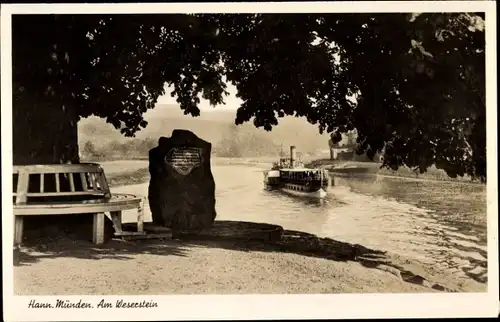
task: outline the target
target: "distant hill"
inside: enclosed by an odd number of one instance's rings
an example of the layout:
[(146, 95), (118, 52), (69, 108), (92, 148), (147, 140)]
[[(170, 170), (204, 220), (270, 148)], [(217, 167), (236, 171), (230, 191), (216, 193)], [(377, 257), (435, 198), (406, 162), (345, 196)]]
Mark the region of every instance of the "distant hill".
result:
[[(315, 154), (320, 151), (328, 149), (328, 134), (320, 135), (317, 126), (311, 124), (302, 118), (288, 117), (280, 119), (278, 125), (269, 132), (255, 127), (251, 121), (242, 125), (235, 127), (234, 122), (236, 115), (236, 110), (224, 110), (224, 107), (219, 107), (211, 111), (202, 111), (199, 117), (184, 115), (182, 110), (174, 105), (158, 105), (152, 110), (148, 111), (145, 115), (145, 120), (149, 122), (146, 128), (136, 133), (136, 139), (142, 139), (151, 138), (156, 140), (161, 136), (170, 136), (173, 129), (185, 129), (190, 130), (200, 137), (212, 143), (216, 149), (221, 144), (227, 144), (228, 140), (238, 137), (238, 141), (250, 140), (263, 142), (243, 143), (247, 150), (258, 149), (277, 150), (282, 143), (286, 152), (289, 145), (296, 145), (298, 151), (304, 153)], [(133, 140), (124, 136), (110, 124), (97, 117), (90, 117), (80, 120), (78, 126), (80, 147), (87, 141), (92, 141), (97, 148), (104, 147), (113, 141), (123, 143)], [(244, 156), (254, 156), (248, 154), (256, 151), (243, 151)], [(266, 154), (278, 154), (280, 151), (266, 151)]]

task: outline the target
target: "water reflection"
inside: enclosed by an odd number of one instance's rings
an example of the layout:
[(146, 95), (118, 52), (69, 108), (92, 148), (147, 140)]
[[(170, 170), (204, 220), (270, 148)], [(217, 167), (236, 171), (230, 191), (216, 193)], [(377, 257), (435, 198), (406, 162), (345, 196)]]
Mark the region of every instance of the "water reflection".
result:
[(424, 262), (446, 270), (460, 277), (468, 276), (482, 282), (486, 281), (487, 254), (486, 243), (486, 195), (485, 186), (476, 184), (399, 179), (379, 176), (370, 177), (336, 177), (337, 185), (346, 187), (353, 193), (371, 197), (373, 201), (382, 198), (381, 203), (374, 208), (380, 209), (392, 204), (392, 209), (400, 209), (397, 213), (386, 210), (386, 214), (380, 213), (379, 218), (371, 217), (371, 221), (383, 220), (393, 226), (392, 231), (386, 229), (387, 239), (392, 245), (385, 245), (374, 238), (368, 241), (382, 248), (404, 252)]
[[(294, 197), (278, 192), (267, 192), (265, 203), (272, 206), (273, 222), (291, 229), (303, 230), (323, 236), (403, 255), (419, 262), (438, 269), (458, 278), (473, 278), (480, 282), (486, 282), (487, 253), (486, 242), (486, 195), (484, 186), (476, 184), (414, 180), (376, 176), (334, 177), (335, 186), (331, 188), (329, 197), (323, 201)], [(282, 220), (293, 214), (293, 222)]]
[(295, 197), (291, 195), (281, 191), (277, 190), (263, 190), (276, 198), (282, 199), (283, 198), (290, 198), (289, 201), (290, 203), (295, 204), (300, 207), (329, 207), (330, 203), (335, 201), (330, 198), (320, 199), (316, 198), (304, 197)]
[(412, 204), (421, 209), (432, 210), (424, 215), (427, 217), (431, 217), (453, 230), (459, 231), (458, 234), (478, 241), (482, 244), (486, 244), (486, 193), (485, 186), (476, 184), (414, 180), (404, 180), (393, 178), (385, 178), (381, 176), (373, 176), (376, 178), (335, 178), (339, 184), (350, 188), (354, 192), (376, 196), (381, 196), (388, 200), (396, 200)]

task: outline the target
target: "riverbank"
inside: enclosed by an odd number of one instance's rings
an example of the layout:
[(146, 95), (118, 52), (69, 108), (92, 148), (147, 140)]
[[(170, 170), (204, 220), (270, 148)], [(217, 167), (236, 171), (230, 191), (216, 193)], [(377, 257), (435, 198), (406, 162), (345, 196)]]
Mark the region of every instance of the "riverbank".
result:
[[(438, 169), (434, 166), (429, 167), (426, 172), (421, 174), (406, 167), (401, 167), (397, 170), (381, 168), (381, 163), (372, 162), (349, 161), (322, 159), (307, 160), (306, 167), (315, 168), (320, 167), (328, 170), (331, 174), (348, 176), (355, 175), (373, 175), (413, 179), (441, 181), (472, 183), (481, 183), (467, 176), (452, 178), (448, 176), (444, 170)], [(113, 186), (133, 184), (149, 181), (148, 163), (147, 159), (131, 160), (95, 161), (103, 166), (108, 179)], [(268, 157), (242, 158), (230, 158), (214, 157), (212, 160), (212, 165), (242, 165), (262, 167), (270, 167), (276, 158)]]
[(381, 163), (373, 162), (347, 161), (340, 160), (318, 159), (320, 160), (315, 160), (306, 165), (309, 167), (320, 167), (329, 170), (330, 173), (338, 175), (378, 175), (392, 177), (427, 180), (458, 182), (480, 183), (476, 180), (473, 180), (468, 176), (452, 178), (448, 176), (444, 170), (438, 169), (434, 166), (429, 167), (426, 172), (421, 174), (406, 167), (401, 167), (397, 170), (381, 168)]
[[(196, 236), (185, 236), (180, 240), (163, 239), (130, 241), (112, 240), (98, 246), (72, 235), (54, 235), (26, 241), (22, 246), (14, 250), (15, 293), (19, 295), (73, 295), (202, 294), (247, 294), (251, 293), (270, 294), (354, 293), (461, 292), (479, 292), (485, 290), (485, 286), (472, 280), (458, 281), (450, 276), (446, 277), (438, 270), (427, 269), (398, 255), (328, 238), (322, 238), (309, 233), (283, 229), (279, 226), (237, 221), (223, 221), (217, 220), (213, 229)], [(272, 230), (275, 237), (262, 239)]]
[[(413, 179), (418, 180), (470, 183), (480, 184), (477, 180), (473, 180), (468, 176), (453, 178), (449, 177), (445, 172), (432, 166), (424, 174), (416, 173), (407, 167), (402, 167), (395, 171), (390, 169), (380, 167), (381, 163), (369, 162), (347, 161), (333, 161), (326, 159), (312, 161), (305, 166), (310, 167), (318, 167), (327, 169), (332, 175), (341, 176), (361, 175), (372, 176), (376, 175), (380, 176)], [(108, 180), (111, 186), (131, 185), (149, 181), (148, 161), (144, 160), (117, 160), (100, 162), (105, 171)], [(269, 167), (273, 161), (271, 158), (214, 158), (211, 165), (241, 165), (261, 167)]]
[(14, 251), (15, 293), (19, 295), (111, 295), (224, 294), (292, 294), (343, 293), (411, 293), (434, 292), (445, 290), (442, 285), (430, 282), (421, 276), (387, 263), (383, 253), (370, 250), (358, 245), (353, 245), (298, 232), (286, 232), (283, 240), (277, 243), (237, 240), (156, 240), (129, 242), (113, 240), (99, 247), (88, 242), (65, 238), (28, 245)]

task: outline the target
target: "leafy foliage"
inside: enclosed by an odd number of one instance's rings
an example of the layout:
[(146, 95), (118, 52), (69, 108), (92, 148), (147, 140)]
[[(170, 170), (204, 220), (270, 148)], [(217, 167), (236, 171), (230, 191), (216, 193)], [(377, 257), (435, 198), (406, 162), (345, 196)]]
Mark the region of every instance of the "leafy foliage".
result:
[(103, 155), (101, 151), (98, 151), (95, 146), (91, 141), (86, 141), (83, 146), (81, 153), (84, 158), (90, 158), (88, 159), (97, 158), (101, 158)]
[(157, 139), (149, 138), (150, 137), (142, 139), (135, 138), (120, 142), (114, 140), (100, 146), (96, 147), (92, 141), (84, 141), (81, 151), (81, 156), (83, 160), (95, 160), (104, 161), (126, 159), (147, 159), (149, 152), (149, 150), (157, 146)]
[(271, 130), (284, 115), (304, 116), (322, 131), (332, 132), (335, 139), (352, 130), (357, 130), (358, 152), (371, 156), (385, 149), (384, 165), (395, 169), (403, 165), (425, 171), (432, 163), (454, 176), (467, 174), (486, 179), (486, 160), (484, 14), (466, 13), (383, 14), (302, 14), (106, 15), (45, 15), (13, 17), (14, 95), (30, 95), (54, 104), (75, 106), (79, 116), (98, 115), (129, 136), (147, 125), (141, 115), (156, 104), (158, 97), (164, 94), (164, 84), (172, 85), (179, 104), (186, 114), (197, 116), (200, 97), (207, 99), (214, 105), (223, 104), (227, 81), (234, 84), (243, 103), (238, 110), (235, 123), (240, 124), (252, 120), (255, 126)]

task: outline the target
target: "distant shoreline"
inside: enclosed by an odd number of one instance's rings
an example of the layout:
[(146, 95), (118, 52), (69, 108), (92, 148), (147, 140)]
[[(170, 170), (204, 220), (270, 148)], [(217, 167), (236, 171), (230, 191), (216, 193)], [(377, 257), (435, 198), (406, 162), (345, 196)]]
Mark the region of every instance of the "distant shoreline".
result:
[(427, 169), (427, 171), (421, 174), (415, 172), (411, 169), (406, 167), (401, 167), (397, 170), (393, 170), (385, 168), (381, 168), (381, 163), (371, 162), (349, 161), (321, 159), (313, 161), (306, 166), (311, 167), (318, 167), (326, 169), (332, 174), (340, 176), (379, 176), (419, 180), (449, 182), (458, 182), (463, 183), (482, 184), (477, 180), (473, 180), (468, 176), (452, 178), (447, 175), (444, 170), (438, 169), (434, 166)]
[[(450, 178), (444, 171), (431, 166), (425, 173), (419, 174), (406, 167), (402, 167), (395, 171), (384, 168), (380, 168), (381, 164), (373, 162), (345, 161), (335, 161), (320, 159), (306, 164), (307, 167), (315, 167), (327, 169), (331, 175), (340, 176), (381, 176), (391, 178), (398, 178), (416, 180), (468, 183), (473, 184), (481, 184), (478, 180), (473, 180), (469, 177), (464, 177)], [(149, 181), (148, 161), (145, 157), (140, 159), (117, 160), (107, 161), (90, 161), (96, 162), (102, 165), (105, 171), (108, 180), (111, 186), (117, 186), (137, 184), (143, 183)], [(256, 166), (269, 167), (275, 160), (275, 158), (269, 157), (241, 158), (230, 158), (212, 157), (212, 166), (235, 165)], [(128, 164), (138, 162), (133, 168)]]

